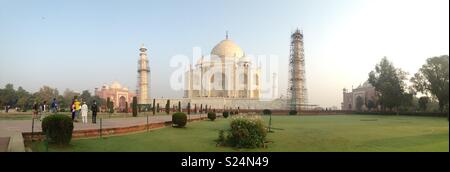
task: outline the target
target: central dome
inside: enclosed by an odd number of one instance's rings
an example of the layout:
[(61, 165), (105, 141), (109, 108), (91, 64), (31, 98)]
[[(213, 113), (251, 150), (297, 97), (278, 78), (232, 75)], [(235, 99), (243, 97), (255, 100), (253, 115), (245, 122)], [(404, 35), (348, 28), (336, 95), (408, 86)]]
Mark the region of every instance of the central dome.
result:
[(211, 52), (211, 55), (215, 55), (220, 57), (221, 58), (238, 58), (243, 57), (244, 54), (241, 48), (236, 44), (232, 41), (228, 39), (222, 41), (213, 48)]

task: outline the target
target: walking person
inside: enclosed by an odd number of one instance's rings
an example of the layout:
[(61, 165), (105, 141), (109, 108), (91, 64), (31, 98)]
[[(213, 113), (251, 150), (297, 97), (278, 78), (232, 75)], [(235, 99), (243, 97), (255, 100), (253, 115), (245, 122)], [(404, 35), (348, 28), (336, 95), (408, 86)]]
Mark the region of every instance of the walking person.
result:
[(80, 116), (81, 108), (81, 102), (77, 99), (76, 98), (74, 103), (75, 107), (75, 117), (77, 120)]
[(76, 122), (75, 115), (76, 115), (75, 110), (75, 103), (73, 100), (72, 103), (70, 107), (72, 115), (72, 121)]
[(88, 105), (87, 107), (86, 102), (83, 102), (83, 106), (82, 104), (81, 109), (82, 122), (83, 124), (87, 124), (88, 122), (87, 118), (88, 112)]
[(42, 121), (45, 117), (46, 113), (48, 110), (48, 106), (46, 101), (45, 100), (41, 106), (41, 110), (40, 121)]
[(91, 104), (92, 118), (92, 123), (95, 124), (96, 124), (96, 118), (98, 110), (98, 107), (96, 102), (94, 99), (92, 106)]
[(33, 120), (36, 119), (39, 112), (39, 106), (37, 102), (35, 101), (34, 100), (33, 109), (33, 118), (32, 116)]
[(53, 100), (51, 106), (51, 111), (52, 113), (56, 113), (58, 109), (58, 104), (56, 98), (53, 98)]

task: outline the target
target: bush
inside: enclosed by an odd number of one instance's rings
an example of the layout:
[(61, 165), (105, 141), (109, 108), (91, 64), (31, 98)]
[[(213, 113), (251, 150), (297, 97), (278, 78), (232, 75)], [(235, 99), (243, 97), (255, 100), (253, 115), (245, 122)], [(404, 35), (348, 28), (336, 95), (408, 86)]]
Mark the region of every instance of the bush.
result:
[(181, 127), (185, 127), (185, 126), (187, 122), (187, 115), (185, 113), (177, 112), (172, 115), (172, 123), (176, 125), (174, 126), (181, 128)]
[(224, 145), (239, 148), (259, 148), (264, 146), (266, 139), (267, 131), (264, 125), (262, 119), (256, 116), (252, 117), (239, 116), (234, 118), (230, 124), (230, 128), (225, 137), (225, 133), (222, 131), (219, 132), (219, 138), (217, 141), (222, 145)]
[(264, 109), (263, 112), (264, 115), (271, 115), (272, 113), (272, 111), (268, 109)]
[(212, 112), (210, 112), (207, 114), (209, 119), (212, 121), (214, 121), (216, 118), (216, 113)]
[(235, 114), (233, 113), (235, 112), (231, 111), (229, 112), (230, 116), (233, 115)]
[(297, 115), (298, 112), (295, 110), (291, 110), (290, 112), (289, 110), (289, 115)]
[(228, 118), (229, 116), (229, 112), (227, 111), (225, 111), (222, 113), (224, 118)]
[(74, 128), (72, 119), (69, 116), (56, 114), (54, 115), (50, 115), (44, 118), (42, 122), (42, 130), (46, 135), (49, 140), (50, 143), (54, 143), (60, 145), (66, 145), (70, 143), (72, 136), (73, 128)]

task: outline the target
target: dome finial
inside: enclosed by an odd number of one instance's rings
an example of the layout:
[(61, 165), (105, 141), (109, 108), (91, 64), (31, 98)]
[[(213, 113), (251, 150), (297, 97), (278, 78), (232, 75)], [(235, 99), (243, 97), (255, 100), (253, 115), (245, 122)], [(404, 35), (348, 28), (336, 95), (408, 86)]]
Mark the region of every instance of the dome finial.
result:
[(229, 34), (227, 29), (226, 34), (226, 40), (230, 39), (229, 38)]

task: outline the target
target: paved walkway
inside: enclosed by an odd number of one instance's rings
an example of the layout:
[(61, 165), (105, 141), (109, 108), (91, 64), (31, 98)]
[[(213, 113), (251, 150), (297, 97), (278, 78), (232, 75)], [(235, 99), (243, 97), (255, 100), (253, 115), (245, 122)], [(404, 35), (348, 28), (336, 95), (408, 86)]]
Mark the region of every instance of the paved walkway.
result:
[[(10, 145), (12, 142), (17, 143), (23, 143), (21, 136), (22, 132), (32, 132), (32, 120), (0, 120), (0, 137), (11, 138)], [(132, 126), (141, 125), (145, 125), (147, 122), (147, 117), (129, 117), (125, 118), (102, 118), (102, 128), (112, 128)], [(96, 125), (91, 123), (91, 118), (88, 118), (88, 123), (86, 124), (81, 123), (81, 119), (80, 121), (74, 124), (74, 130), (98, 129), (100, 126), (100, 120), (98, 117)], [(170, 121), (172, 120), (170, 115), (164, 115), (162, 116), (148, 116), (149, 123), (156, 123)], [(41, 132), (41, 121), (35, 119), (34, 124), (34, 132)], [(196, 119), (202, 117), (206, 117), (206, 114), (199, 115), (192, 115), (188, 116), (188, 119)], [(21, 151), (21, 146), (17, 146), (19, 150), (10, 150), (13, 151)]]
[(8, 151), (8, 147), (10, 138), (8, 137), (0, 137), (0, 152), (4, 152)]

